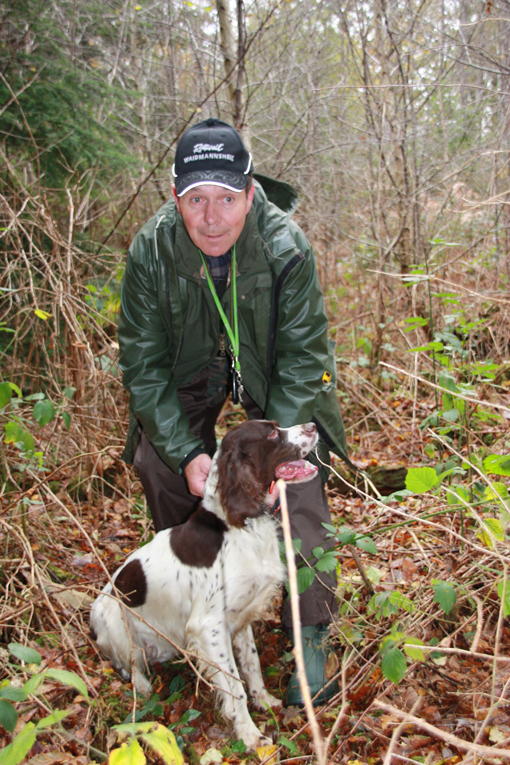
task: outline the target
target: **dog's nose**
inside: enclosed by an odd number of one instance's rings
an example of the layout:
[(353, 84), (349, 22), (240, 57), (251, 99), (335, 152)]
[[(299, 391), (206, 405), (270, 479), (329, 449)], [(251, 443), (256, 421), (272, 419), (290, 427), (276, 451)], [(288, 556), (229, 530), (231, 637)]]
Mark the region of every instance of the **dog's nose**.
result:
[(303, 426), (304, 430), (307, 435), (311, 435), (316, 433), (317, 431), (316, 425), (313, 422), (309, 422)]

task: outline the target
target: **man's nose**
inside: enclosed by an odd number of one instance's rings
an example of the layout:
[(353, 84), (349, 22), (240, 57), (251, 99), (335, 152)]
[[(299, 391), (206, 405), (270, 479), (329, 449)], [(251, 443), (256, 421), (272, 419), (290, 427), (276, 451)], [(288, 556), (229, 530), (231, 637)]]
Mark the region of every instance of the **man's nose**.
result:
[(207, 202), (205, 207), (204, 216), (205, 221), (210, 225), (212, 225), (218, 222), (218, 212), (214, 203)]

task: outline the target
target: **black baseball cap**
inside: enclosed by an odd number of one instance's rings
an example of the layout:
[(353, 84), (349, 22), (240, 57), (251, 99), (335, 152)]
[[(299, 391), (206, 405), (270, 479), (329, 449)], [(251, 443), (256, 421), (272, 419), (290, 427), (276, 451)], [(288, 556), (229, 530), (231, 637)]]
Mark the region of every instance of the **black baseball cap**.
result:
[(175, 160), (172, 170), (174, 176), (176, 191), (178, 198), (194, 187), (205, 184), (221, 186), (232, 191), (242, 191), (246, 186), (248, 174), (254, 171), (251, 155), (244, 145), (240, 135), (232, 126), (216, 118), (210, 118), (189, 128), (181, 137), (176, 148)]

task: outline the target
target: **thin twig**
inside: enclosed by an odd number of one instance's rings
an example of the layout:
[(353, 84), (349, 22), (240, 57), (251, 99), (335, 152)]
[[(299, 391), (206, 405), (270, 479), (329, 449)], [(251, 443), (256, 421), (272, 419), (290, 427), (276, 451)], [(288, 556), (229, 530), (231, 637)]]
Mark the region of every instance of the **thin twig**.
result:
[(326, 765), (326, 752), (324, 743), (314, 711), (309, 687), (307, 679), (303, 653), (301, 626), (299, 607), (299, 598), (297, 582), (297, 571), (295, 561), (286, 494), (285, 482), (279, 478), (277, 485), (280, 491), (281, 505), (282, 525), (284, 537), (287, 564), (289, 576), (290, 599), (294, 637), (294, 653), (298, 678), (306, 713), (310, 726), (319, 765)]
[(373, 701), (372, 706), (399, 717), (409, 724), (413, 724), (426, 731), (431, 735), (445, 741), (450, 744), (463, 751), (471, 752), (482, 757), (501, 757), (510, 758), (510, 749), (501, 749), (497, 747), (490, 747), (471, 743), (449, 733), (409, 713), (403, 711), (392, 705), (377, 699)]

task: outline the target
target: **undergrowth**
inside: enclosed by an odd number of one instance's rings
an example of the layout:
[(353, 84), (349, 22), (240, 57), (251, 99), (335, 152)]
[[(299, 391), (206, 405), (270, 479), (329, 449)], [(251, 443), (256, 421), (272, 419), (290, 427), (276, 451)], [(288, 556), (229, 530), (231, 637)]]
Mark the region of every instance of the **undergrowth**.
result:
[[(510, 589), (507, 584), (510, 456), (509, 301), (483, 242), (475, 252), (434, 239), (427, 268), (420, 264), (406, 274), (372, 272), (372, 263), (355, 255), (339, 264), (335, 290), (325, 292), (338, 361), (338, 392), (356, 475), (336, 460), (328, 491), (332, 511), (331, 548), (315, 551), (316, 562), (299, 561), (302, 587), (320, 570), (337, 569), (339, 612), (333, 628), (335, 651), (331, 668), (340, 679), (341, 694), (318, 714), (325, 731), (337, 726), (329, 758), (337, 762), (381, 762), (388, 749), (411, 761), (452, 763), (503, 755), (510, 737), (509, 699)], [(156, 666), (153, 698), (140, 699), (99, 654), (88, 630), (88, 607), (121, 560), (152, 533), (138, 478), (120, 459), (128, 414), (116, 361), (115, 326), (122, 255), (113, 251), (92, 261), (89, 249), (77, 247), (71, 225), (63, 227), (35, 198), (18, 189), (18, 197), (2, 201), (4, 256), (0, 283), (4, 298), (0, 320), (1, 383), (0, 598), (1, 679), (0, 684), (0, 762), (15, 765), (26, 756), (59, 752), (75, 762), (102, 761), (113, 749), (135, 759), (157, 751), (158, 735), (166, 756), (178, 759), (180, 748), (191, 762), (247, 760), (242, 743), (230, 740), (207, 689), (199, 685), (190, 666)], [(314, 757), (305, 716), (298, 712), (254, 716), (277, 743), (280, 759)], [(282, 695), (293, 665), (289, 646), (276, 615), (258, 633), (267, 686)], [(220, 417), (218, 436), (244, 415), (229, 404)], [(29, 659), (20, 647), (37, 652), (39, 663)]]

